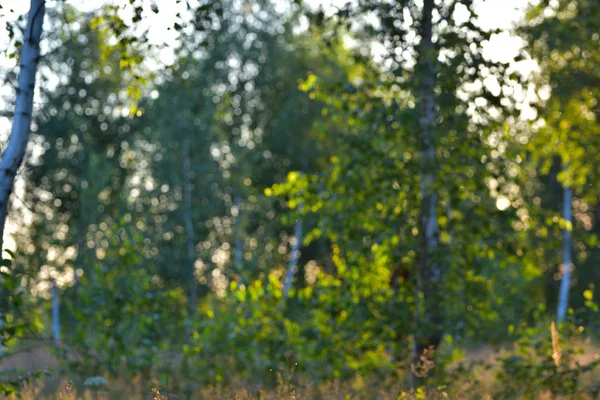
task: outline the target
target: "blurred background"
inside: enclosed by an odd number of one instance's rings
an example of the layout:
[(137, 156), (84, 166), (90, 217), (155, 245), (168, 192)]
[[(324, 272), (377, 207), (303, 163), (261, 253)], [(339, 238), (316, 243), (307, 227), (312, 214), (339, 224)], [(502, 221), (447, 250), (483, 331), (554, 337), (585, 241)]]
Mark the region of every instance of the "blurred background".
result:
[[(600, 281), (599, 155), (600, 3), (596, 0), (371, 0), (349, 1), (287, 0), (47, 1), (45, 7), (27, 145), (5, 200), (9, 209), (4, 231), (0, 319), (0, 394), (30, 398), (370, 398), (596, 398), (598, 391), (595, 285)], [(0, 135), (4, 161), (18, 122), (19, 75), (29, 67), (25, 56), (33, 30), (29, 2), (0, 0)]]

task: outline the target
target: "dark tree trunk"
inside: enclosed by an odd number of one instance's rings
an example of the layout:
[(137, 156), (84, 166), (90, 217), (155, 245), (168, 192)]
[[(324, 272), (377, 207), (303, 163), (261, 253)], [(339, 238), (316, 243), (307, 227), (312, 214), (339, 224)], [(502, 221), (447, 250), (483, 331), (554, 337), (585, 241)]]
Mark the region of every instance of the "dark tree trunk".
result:
[(418, 254), (416, 283), (417, 289), (416, 331), (414, 335), (414, 344), (412, 362), (411, 385), (415, 384), (420, 375), (413, 367), (423, 365), (421, 358), (426, 350), (439, 344), (442, 336), (442, 320), (440, 290), (442, 270), (436, 257), (439, 244), (439, 229), (437, 219), (437, 196), (434, 186), (435, 177), (436, 127), (436, 114), (435, 95), (436, 77), (435, 66), (437, 59), (437, 51), (433, 42), (433, 14), (435, 7), (435, 0), (424, 0), (420, 30), (421, 41), (419, 46), (417, 80), (417, 96), (419, 117), (420, 167), (420, 185), (421, 201), (419, 227), (421, 241)]

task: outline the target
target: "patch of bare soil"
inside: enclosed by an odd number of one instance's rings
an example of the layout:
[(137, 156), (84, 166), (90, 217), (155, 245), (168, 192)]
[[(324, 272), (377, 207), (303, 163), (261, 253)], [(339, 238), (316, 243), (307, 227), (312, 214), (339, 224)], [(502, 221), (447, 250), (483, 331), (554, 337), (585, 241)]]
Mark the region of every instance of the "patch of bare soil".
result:
[(58, 366), (58, 361), (45, 344), (41, 344), (24, 349), (21, 349), (14, 353), (5, 356), (0, 359), (0, 371), (5, 371), (17, 368), (26, 370), (30, 372), (37, 371), (50, 367), (56, 370)]

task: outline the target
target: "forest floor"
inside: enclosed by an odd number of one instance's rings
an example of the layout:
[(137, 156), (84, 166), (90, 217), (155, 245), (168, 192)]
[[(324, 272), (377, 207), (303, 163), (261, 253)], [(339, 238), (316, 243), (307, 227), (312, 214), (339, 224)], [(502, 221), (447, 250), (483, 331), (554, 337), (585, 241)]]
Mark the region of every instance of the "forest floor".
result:
[[(363, 382), (356, 381), (351, 383), (334, 382), (314, 384), (310, 383), (294, 386), (284, 383), (274, 389), (262, 390), (246, 383), (238, 383), (226, 388), (208, 388), (193, 396), (194, 399), (231, 399), (240, 400), (251, 399), (272, 400), (287, 399), (291, 400), (302, 399), (365, 399), (398, 400), (404, 389), (394, 382)], [(76, 393), (70, 383), (71, 379), (68, 375), (55, 373), (34, 382), (26, 387), (21, 398), (25, 400), (83, 399), (172, 400), (181, 399), (185, 397), (157, 393), (152, 385), (139, 379), (127, 382), (121, 380), (111, 381), (103, 390), (96, 392), (89, 389)], [(449, 397), (441, 392), (437, 395), (428, 395), (426, 399), (492, 399), (489, 393), (495, 380), (495, 360), (503, 351), (488, 345), (481, 345), (465, 350), (465, 361), (483, 362), (492, 366), (491, 370), (482, 368), (476, 371), (480, 383), (477, 387), (477, 393), (471, 393), (475, 389), (469, 381), (459, 385), (461, 394)], [(59, 362), (48, 345), (38, 344), (23, 348), (14, 354), (5, 356), (0, 365), (0, 372), (16, 368), (20, 368), (27, 371), (37, 371), (48, 367), (55, 372), (60, 370)], [(577, 361), (584, 365), (600, 357), (600, 346), (588, 342), (580, 344), (584, 352), (577, 356)]]

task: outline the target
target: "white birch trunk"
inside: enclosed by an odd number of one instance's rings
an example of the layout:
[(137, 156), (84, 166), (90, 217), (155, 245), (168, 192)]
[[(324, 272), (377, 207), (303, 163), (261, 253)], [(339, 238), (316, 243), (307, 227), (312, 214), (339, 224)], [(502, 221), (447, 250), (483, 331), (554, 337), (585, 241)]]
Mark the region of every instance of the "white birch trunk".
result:
[(570, 226), (566, 226), (563, 230), (563, 260), (562, 264), (563, 274), (560, 287), (559, 297), (557, 311), (557, 320), (559, 323), (564, 321), (567, 312), (568, 304), (569, 290), (571, 278), (571, 272), (573, 267), (571, 250), (572, 218), (572, 193), (570, 187), (565, 187), (563, 191), (563, 220)]
[(60, 317), (59, 294), (55, 279), (52, 279), (52, 287), (51, 291), (52, 297), (52, 335), (56, 346), (59, 346), (61, 344), (60, 329)]
[(242, 284), (241, 274), (243, 266), (243, 246), (244, 238), (242, 237), (243, 233), (242, 224), (241, 197), (238, 195), (234, 195), (234, 203), (237, 210), (236, 225), (236, 240), (234, 254), (234, 266), (237, 273), (239, 277), (238, 280), (238, 284)]
[[(284, 283), (283, 292), (283, 298), (287, 298), (293, 283), (293, 279), (298, 269), (298, 264), (300, 253), (300, 245), (302, 238), (303, 225), (301, 219), (297, 219), (295, 224), (294, 235), (294, 240), (292, 246), (290, 262), (289, 266)], [(301, 210), (303, 206), (299, 205), (299, 210)]]
[(9, 199), (14, 187), (15, 177), (25, 155), (30, 133), (37, 67), (40, 54), (40, 42), (45, 11), (45, 0), (32, 0), (21, 53), (17, 93), (14, 116), (10, 139), (0, 161), (0, 250), (2, 249), (4, 228), (8, 212)]

